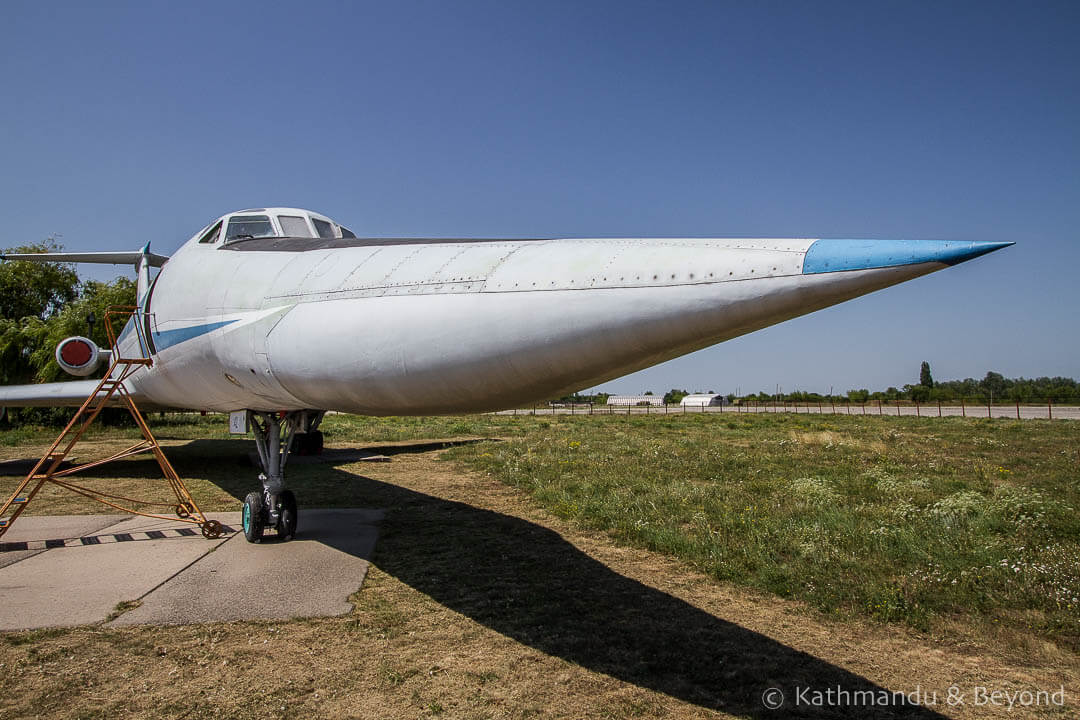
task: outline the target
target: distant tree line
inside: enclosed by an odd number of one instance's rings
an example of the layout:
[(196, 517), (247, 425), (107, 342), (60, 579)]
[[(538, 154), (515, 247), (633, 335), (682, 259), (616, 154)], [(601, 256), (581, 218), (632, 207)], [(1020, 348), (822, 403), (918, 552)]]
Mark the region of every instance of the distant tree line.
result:
[(858, 404), (877, 402), (957, 402), (964, 400), (975, 402), (1015, 402), (1028, 403), (1052, 401), (1056, 403), (1080, 403), (1080, 382), (1066, 377), (1006, 378), (1001, 374), (990, 370), (981, 380), (969, 378), (963, 380), (933, 381), (928, 362), (923, 362), (920, 371), (920, 383), (906, 384), (901, 388), (889, 387), (885, 390), (853, 389), (842, 395), (833, 395), (804, 392), (774, 393), (764, 391), (746, 396), (747, 399), (763, 402), (780, 401), (804, 403), (827, 402), (844, 402)]
[[(913, 402), (958, 402), (962, 400), (983, 403), (991, 401), (998, 403), (1040, 403), (1050, 401), (1060, 404), (1080, 404), (1080, 381), (1063, 377), (1017, 378), (1011, 379), (991, 370), (980, 381), (972, 378), (939, 382), (933, 380), (929, 362), (923, 362), (920, 367), (918, 384), (905, 384), (902, 388), (890, 387), (884, 390), (852, 389), (844, 393), (831, 395), (804, 391), (763, 391), (742, 396), (743, 401), (766, 403), (778, 402), (811, 404), (844, 403), (851, 404)], [(605, 405), (610, 394), (600, 393), (592, 395), (577, 393), (552, 402)], [(677, 405), (690, 393), (686, 390), (673, 388), (663, 395), (664, 404)], [(738, 402), (739, 398), (734, 394), (728, 394), (724, 397), (730, 403)], [(652, 395), (651, 390), (642, 394)]]

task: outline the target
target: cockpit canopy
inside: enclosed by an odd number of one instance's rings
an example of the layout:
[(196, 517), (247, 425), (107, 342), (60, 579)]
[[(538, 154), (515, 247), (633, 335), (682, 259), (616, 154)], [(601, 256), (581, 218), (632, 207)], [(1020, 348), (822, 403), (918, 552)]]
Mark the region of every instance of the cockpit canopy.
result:
[(306, 210), (294, 208), (260, 208), (240, 211), (224, 216), (213, 223), (197, 236), (199, 244), (216, 244), (224, 237), (224, 244), (243, 240), (272, 237), (317, 238), (329, 239), (340, 238), (356, 238), (355, 233), (320, 214)]

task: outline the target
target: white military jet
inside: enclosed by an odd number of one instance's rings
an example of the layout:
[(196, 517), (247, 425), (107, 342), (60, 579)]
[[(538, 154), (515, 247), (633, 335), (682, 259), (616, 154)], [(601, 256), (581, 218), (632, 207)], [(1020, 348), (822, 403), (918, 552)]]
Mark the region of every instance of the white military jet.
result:
[[(326, 410), (372, 415), (414, 415), (492, 411), (556, 397), (981, 255), (1013, 243), (986, 242), (798, 239), (445, 239), (362, 238), (325, 216), (299, 208), (268, 208), (237, 211), (213, 221), (167, 258), (148, 251), (9, 255), (8, 259), (133, 264), (138, 276), (138, 309), (117, 340), (120, 354), (153, 358), (125, 381), (125, 389), (144, 408), (248, 412), (263, 466), (262, 489), (245, 499), (245, 530), (249, 540), (260, 538), (263, 525), (295, 524), (295, 498), (284, 486), (284, 464), (294, 444), (321, 446), (318, 424)], [(0, 387), (0, 406), (80, 405), (97, 385), (97, 380)], [(57, 362), (74, 375), (91, 375), (109, 352), (78, 336), (57, 345)]]

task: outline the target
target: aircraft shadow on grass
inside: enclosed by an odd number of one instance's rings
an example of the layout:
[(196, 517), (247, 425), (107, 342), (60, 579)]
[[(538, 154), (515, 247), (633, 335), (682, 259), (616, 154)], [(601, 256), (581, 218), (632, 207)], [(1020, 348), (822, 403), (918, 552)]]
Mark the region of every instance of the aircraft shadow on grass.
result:
[[(358, 506), (386, 509), (373, 561), (383, 571), (456, 612), (529, 647), (614, 678), (704, 707), (750, 718), (807, 717), (943, 718), (928, 707), (897, 704), (883, 707), (882, 696), (915, 688), (887, 689), (838, 666), (702, 610), (678, 598), (620, 574), (577, 549), (553, 531), (523, 519), (422, 493), (335, 468), (332, 457), (320, 474), (343, 484)], [(250, 442), (197, 440), (170, 453), (182, 477), (205, 475), (205, 452), (238, 458), (234, 467), (246, 466)], [(876, 698), (876, 707), (865, 700), (849, 706), (795, 705), (797, 688), (845, 690), (850, 698)], [(252, 488), (249, 471), (226, 471), (207, 478), (238, 499)], [(445, 443), (417, 443), (401, 446), (358, 448), (387, 455), (440, 449)], [(779, 688), (787, 699), (779, 710), (767, 709), (762, 696), (771, 688)], [(139, 461), (124, 475), (155, 477), (157, 469), (153, 462)], [(303, 503), (307, 473), (293, 473), (289, 482)], [(320, 540), (318, 528), (305, 529), (301, 509), (299, 537)]]

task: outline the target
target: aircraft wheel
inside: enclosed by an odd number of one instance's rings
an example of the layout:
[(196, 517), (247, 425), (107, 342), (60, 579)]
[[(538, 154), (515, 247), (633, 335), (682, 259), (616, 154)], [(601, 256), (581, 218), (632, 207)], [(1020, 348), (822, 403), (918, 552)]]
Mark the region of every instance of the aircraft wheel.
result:
[(285, 490), (280, 494), (281, 506), (277, 527), (278, 536), (283, 540), (287, 540), (295, 537), (297, 525), (297, 506), (294, 494), (289, 490)]
[(242, 511), (242, 525), (245, 538), (248, 542), (259, 543), (263, 537), (264, 523), (264, 512), (262, 494), (258, 492), (251, 492), (245, 498)]

